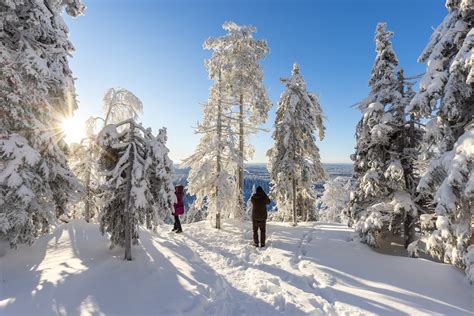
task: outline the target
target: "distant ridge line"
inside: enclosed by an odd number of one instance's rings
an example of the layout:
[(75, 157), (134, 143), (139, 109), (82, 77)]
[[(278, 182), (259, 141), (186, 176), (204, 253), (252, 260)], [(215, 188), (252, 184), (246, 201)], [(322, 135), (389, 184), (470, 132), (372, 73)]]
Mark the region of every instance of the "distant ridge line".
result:
[[(351, 163), (322, 163), (323, 166), (327, 166), (342, 165), (346, 166), (351, 165), (353, 164)], [(250, 163), (245, 163), (246, 166), (266, 166), (267, 164), (268, 163), (256, 162), (252, 162)], [(180, 163), (174, 163), (174, 166), (181, 169), (185, 169), (180, 166)]]

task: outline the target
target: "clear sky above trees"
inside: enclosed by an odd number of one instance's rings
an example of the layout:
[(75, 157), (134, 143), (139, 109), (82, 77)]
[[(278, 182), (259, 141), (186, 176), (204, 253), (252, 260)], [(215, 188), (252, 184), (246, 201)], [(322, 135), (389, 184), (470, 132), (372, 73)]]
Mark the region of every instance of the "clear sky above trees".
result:
[[(152, 126), (156, 133), (161, 126), (167, 126), (171, 158), (178, 162), (192, 153), (199, 138), (192, 129), (201, 118), (201, 103), (207, 100), (210, 84), (203, 62), (211, 53), (202, 49), (202, 43), (210, 36), (224, 35), (221, 25), (228, 20), (241, 24), (251, 24), (257, 27), (256, 38), (267, 40), (271, 50), (263, 65), (267, 89), (274, 106), (265, 127), (271, 130), (279, 96), (284, 88), (278, 78), (289, 76), (294, 62), (299, 62), (309, 90), (318, 94), (325, 114), (327, 131), (325, 141), (318, 142), (323, 162), (350, 162), (349, 156), (354, 150), (354, 130), (361, 113), (350, 106), (367, 96), (370, 72), (375, 54), (374, 33), (377, 22), (386, 21), (389, 29), (394, 32), (393, 47), (407, 76), (423, 73), (425, 66), (417, 63), (417, 59), (433, 31), (445, 15), (444, 1), (422, 0), (346, 0), (280, 1), (258, 0), (254, 1), (136, 0), (84, 0), (87, 7), (86, 15), (69, 24), (70, 37), (77, 50), (70, 64), (75, 76), (79, 105), (75, 120), (82, 122), (89, 116), (100, 114), (102, 96), (107, 88), (119, 86), (132, 90), (144, 103), (144, 114), (142, 120), (145, 126)], [(266, 162), (265, 152), (272, 146), (271, 132), (262, 132), (251, 138), (256, 150), (253, 162)]]

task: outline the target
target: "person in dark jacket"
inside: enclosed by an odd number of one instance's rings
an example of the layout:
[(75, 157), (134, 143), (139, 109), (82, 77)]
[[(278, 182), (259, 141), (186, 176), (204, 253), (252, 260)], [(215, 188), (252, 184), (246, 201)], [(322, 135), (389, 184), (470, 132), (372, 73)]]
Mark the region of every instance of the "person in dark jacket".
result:
[[(257, 246), (265, 247), (266, 228), (267, 210), (267, 205), (270, 204), (270, 200), (262, 188), (259, 186), (256, 190), (255, 194), (251, 197), (252, 209), (253, 236), (254, 242), (254, 246), (259, 247)], [(259, 241), (258, 234), (258, 230), (260, 230), (260, 244)]]
[(180, 222), (179, 215), (183, 215), (184, 213), (184, 201), (183, 203), (184, 197), (184, 187), (181, 185), (179, 185), (175, 187), (175, 193), (177, 200), (177, 201), (174, 205), (174, 213), (173, 213), (175, 221), (174, 223), (174, 227), (172, 231), (174, 231), (177, 233), (181, 233), (182, 231), (181, 223)]

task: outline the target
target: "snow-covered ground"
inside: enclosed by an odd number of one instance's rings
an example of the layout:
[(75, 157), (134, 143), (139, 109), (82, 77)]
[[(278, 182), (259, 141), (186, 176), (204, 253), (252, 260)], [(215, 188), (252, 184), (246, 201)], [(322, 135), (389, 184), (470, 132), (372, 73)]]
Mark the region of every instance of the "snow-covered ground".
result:
[(248, 226), (225, 224), (220, 232), (202, 222), (184, 226), (184, 233), (179, 235), (169, 232), (170, 226), (162, 226), (158, 233), (141, 231), (141, 245), (133, 247), (134, 262), (122, 261), (122, 249), (108, 250), (108, 240), (99, 234), (97, 225), (74, 221), (58, 228), (51, 234), (40, 238), (33, 247), (21, 246), (17, 251), (9, 250), (1, 258), (0, 315), (169, 315), (271, 315), (282, 313), (290, 315), (307, 314), (425, 314), (474, 315), (474, 288), (468, 284), (462, 272), (451, 266), (421, 259), (389, 256), (377, 253), (361, 243), (351, 241), (351, 230), (339, 224), (305, 223), (295, 228), (284, 224), (269, 223), (267, 249), (255, 249), (250, 243), (251, 232)]

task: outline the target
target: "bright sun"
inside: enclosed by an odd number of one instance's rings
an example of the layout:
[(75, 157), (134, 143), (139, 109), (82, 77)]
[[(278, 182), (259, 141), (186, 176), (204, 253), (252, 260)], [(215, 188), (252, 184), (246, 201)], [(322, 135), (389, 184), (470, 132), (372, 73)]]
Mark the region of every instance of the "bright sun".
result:
[(85, 136), (84, 126), (84, 122), (80, 121), (76, 115), (75, 117), (71, 117), (64, 120), (61, 125), (61, 128), (65, 136), (65, 140), (68, 144), (75, 143), (79, 143), (81, 139)]

